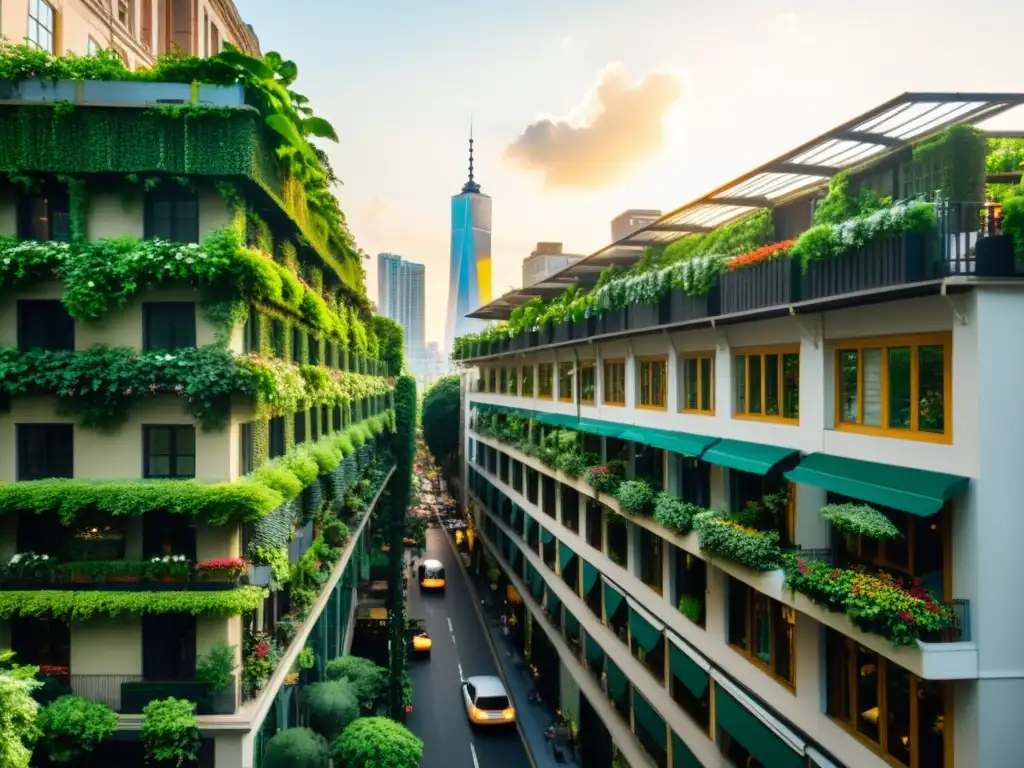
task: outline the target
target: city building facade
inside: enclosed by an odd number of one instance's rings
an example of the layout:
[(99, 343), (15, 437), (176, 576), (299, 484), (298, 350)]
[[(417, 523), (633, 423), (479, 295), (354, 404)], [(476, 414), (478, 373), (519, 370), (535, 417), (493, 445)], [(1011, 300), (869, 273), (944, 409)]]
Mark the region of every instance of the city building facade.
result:
[(151, 67), (157, 56), (174, 52), (203, 57), (213, 55), (223, 49), (224, 43), (230, 43), (249, 55), (259, 55), (259, 43), (253, 30), (242, 18), (234, 2), (230, 0), (114, 0), (102, 3), (88, 0), (63, 0), (59, 3), (46, 0), (4, 0), (3, 12), (0, 16), (0, 37), (15, 43), (23, 43), (58, 55), (70, 52), (81, 55), (107, 50), (115, 52), (129, 68)]
[[(369, 514), (390, 471), (386, 458), (393, 413), (391, 389), (377, 354), (359, 262), (337, 219), (320, 218), (302, 201), (330, 191), (294, 178), (263, 125), (266, 116), (247, 104), (245, 75), (235, 87), (204, 84), (201, 61), (173, 65), (197, 67), (194, 81), (148, 82), (118, 80), (105, 65), (98, 81), (78, 62), (80, 81), (15, 82), (18, 100), (0, 107), (0, 240), (0, 484), (0, 648), (15, 651), (15, 662), (40, 666), (46, 700), (71, 693), (105, 704), (118, 715), (119, 729), (97, 764), (142, 765), (140, 729), (146, 704), (172, 697), (197, 704), (203, 768), (254, 768), (270, 735), (297, 722), (297, 683), (321, 679), (327, 661), (348, 651), (357, 583), (369, 569)], [(231, 673), (214, 688), (199, 673), (216, 652), (226, 652)], [(65, 94), (74, 108), (55, 115), (52, 93)], [(299, 653), (309, 648), (316, 664), (299, 675)], [(344, 504), (357, 494), (359, 511)]]
[(406, 358), (411, 363), (425, 356), (425, 265), (410, 262), (395, 254), (381, 253), (378, 257), (378, 313), (393, 320), (403, 328)]
[(584, 255), (563, 253), (563, 244), (556, 242), (538, 242), (536, 249), (528, 257), (523, 260), (522, 269), (522, 285), (525, 287), (534, 285), (540, 282), (584, 258)]
[[(1020, 168), (1001, 176), (991, 173), (1000, 143), (971, 125), (1024, 102), (1020, 94), (905, 94), (624, 237), (663, 253), (662, 274), (631, 276), (598, 290), (583, 313), (554, 315), (543, 325), (471, 336), (456, 343), (466, 385), (463, 484), (484, 545), (482, 569), (492, 568), (530, 631), (526, 645), (545, 695), (554, 698), (579, 728), (582, 764), (605, 768), (619, 752), (630, 766), (937, 768), (1014, 765), (1024, 747), (1017, 711), (1024, 698), (1024, 616), (1001, 603), (1007, 577), (1013, 580), (1024, 526), (1013, 512), (1024, 488), (1017, 462), (1024, 432), (1011, 414), (1024, 358), (1012, 336), (1024, 321), (1024, 283), (1015, 267), (1013, 237), (998, 230), (1002, 203), (1020, 205)], [(597, 283), (588, 261), (627, 269), (639, 259), (610, 246), (575, 266), (584, 289)], [(500, 307), (479, 309), (478, 318), (505, 320), (522, 300), (507, 295)]]
[(450, 350), (455, 337), (482, 327), (482, 323), (466, 316), (474, 310), (491, 301), (492, 282), (491, 251), (492, 199), (481, 191), (480, 185), (474, 181), (473, 162), (473, 138), (469, 138), (469, 176), (460, 193), (452, 197), (449, 289), (446, 322), (445, 348)]
[(663, 213), (656, 209), (628, 209), (611, 220), (611, 242), (616, 243), (626, 239), (634, 233), (643, 228), (657, 223)]

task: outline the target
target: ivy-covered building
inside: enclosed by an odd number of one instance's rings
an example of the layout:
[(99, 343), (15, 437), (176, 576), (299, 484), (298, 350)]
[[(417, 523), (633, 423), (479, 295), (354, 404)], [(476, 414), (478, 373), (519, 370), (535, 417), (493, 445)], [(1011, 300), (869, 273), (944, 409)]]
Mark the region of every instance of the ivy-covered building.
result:
[(1017, 337), (1024, 318), (1024, 187), (1024, 144), (1017, 134), (986, 132), (977, 123), (1024, 103), (1020, 94), (905, 94), (705, 195), (542, 282), (505, 295), (472, 314), (499, 323), (456, 344), (465, 371), (464, 485), (484, 544), (484, 568), (517, 607), (538, 686), (577, 722), (584, 766), (611, 766), (613, 745), (631, 766), (818, 766), (940, 768), (1015, 764), (1024, 747), (1019, 721), (1024, 614), (1005, 600), (1024, 529), (1014, 511), (1024, 490), (1018, 464), (1024, 432), (1015, 407), (1024, 360)]
[(0, 109), (0, 647), (13, 649), (16, 663), (40, 665), (44, 699), (71, 693), (104, 703), (117, 713), (128, 752), (110, 752), (107, 764), (142, 764), (131, 751), (148, 702), (173, 696), (197, 703), (204, 765), (247, 768), (258, 763), (261, 745), (274, 730), (295, 723), (294, 683), (319, 678), (328, 660), (344, 653), (350, 640), (354, 586), (368, 575), (369, 520), (391, 466), (392, 384), (402, 365), (401, 350), (380, 350), (365, 291), (362, 260), (331, 191), (335, 172), (311, 138), (338, 139), (295, 90), (296, 66), (273, 53), (257, 60), (231, 48), (211, 59), (167, 58), (151, 69), (131, 73), (111, 54), (63, 59), (7, 45), (0, 51), (4, 72), (16, 75)]

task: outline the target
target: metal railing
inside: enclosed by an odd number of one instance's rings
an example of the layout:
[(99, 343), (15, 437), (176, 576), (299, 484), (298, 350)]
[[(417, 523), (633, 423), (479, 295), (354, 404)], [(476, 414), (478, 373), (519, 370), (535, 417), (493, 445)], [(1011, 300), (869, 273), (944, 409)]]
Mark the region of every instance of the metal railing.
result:
[(946, 272), (950, 276), (968, 276), (976, 273), (976, 247), (979, 239), (1000, 234), (1000, 206), (993, 203), (954, 201), (941, 201), (936, 204), (936, 214), (938, 246), (942, 255)]
[(123, 683), (134, 683), (143, 682), (143, 675), (84, 675), (70, 674), (69, 683), (73, 694), (105, 705), (115, 712), (119, 712), (121, 708), (121, 688)]

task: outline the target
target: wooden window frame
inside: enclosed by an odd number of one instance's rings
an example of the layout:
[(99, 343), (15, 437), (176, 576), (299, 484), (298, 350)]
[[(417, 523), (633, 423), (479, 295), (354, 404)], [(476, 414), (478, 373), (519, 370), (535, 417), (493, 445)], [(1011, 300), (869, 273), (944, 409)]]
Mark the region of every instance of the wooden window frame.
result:
[[(575, 399), (575, 388), (573, 385), (575, 380), (576, 368), (575, 364), (571, 361), (557, 362), (558, 371), (556, 371), (558, 383), (557, 392), (559, 402), (573, 403)], [(569, 385), (569, 390), (568, 397), (563, 396), (562, 387), (562, 380), (561, 369), (563, 365), (569, 365), (569, 371), (568, 377)]]
[[(602, 405), (621, 407), (625, 407), (626, 403), (626, 391), (625, 358), (611, 358), (601, 360), (602, 390)], [(622, 401), (609, 399), (608, 374), (608, 367), (613, 365), (622, 367)]]
[[(597, 383), (597, 369), (595, 360), (580, 361), (579, 370), (580, 387), (579, 388), (580, 404), (589, 405), (594, 405), (596, 401)], [(593, 395), (589, 398), (584, 398), (584, 375), (588, 370), (593, 378)]]
[[(555, 371), (553, 362), (541, 362), (537, 364), (537, 377), (536, 390), (538, 399), (551, 400), (554, 398), (555, 384)], [(546, 395), (542, 390), (542, 383), (544, 378), (541, 372), (546, 368), (550, 374), (550, 388)]]
[[(829, 630), (842, 639), (853, 662), (845, 672), (852, 723), (829, 712), (828, 676), (826, 674), (825, 713), (830, 720), (887, 763), (895, 768), (953, 768), (954, 735), (955, 731), (952, 687), (949, 681), (932, 681), (940, 684), (943, 692), (943, 766), (926, 766), (920, 764), (919, 746), (916, 740), (911, 740), (910, 763), (902, 763), (887, 752), (888, 733), (887, 700), (887, 673), (889, 664), (900, 666), (872, 649), (867, 649), (875, 655), (878, 678), (879, 701), (877, 723), (880, 741), (876, 742), (859, 730), (856, 725), (858, 706), (856, 651), (858, 644), (854, 638), (848, 637), (835, 630)], [(921, 678), (904, 667), (909, 676), (910, 733), (916, 735), (920, 728), (919, 686)], [(826, 635), (826, 649), (830, 639)]]
[[(833, 372), (835, 396), (834, 427), (836, 431), (864, 434), (873, 436), (940, 444), (953, 444), (952, 393), (952, 332), (938, 332), (933, 333), (836, 340), (832, 342), (834, 366)], [(864, 349), (881, 349), (881, 427), (843, 421), (843, 381), (841, 356), (843, 352), (856, 351), (858, 355), (857, 417), (859, 422), (863, 416), (862, 354)], [(943, 350), (943, 412), (944, 432), (936, 433), (919, 431), (919, 348), (923, 346), (941, 346)], [(917, 406), (911, 409), (911, 426), (906, 430), (889, 427), (890, 389), (889, 348), (911, 347), (910, 370), (911, 402)]]
[[(646, 410), (663, 411), (667, 410), (668, 394), (667, 380), (668, 376), (668, 361), (667, 356), (661, 355), (635, 357), (636, 391), (636, 408)], [(642, 403), (645, 395), (653, 396), (654, 392), (653, 381), (653, 367), (651, 377), (651, 386), (647, 387), (642, 386), (643, 378), (643, 366), (661, 363), (663, 367), (660, 396), (662, 401), (662, 405)]]
[[(520, 373), (520, 392), (521, 396), (533, 399), (536, 394), (536, 374), (535, 365), (530, 364), (521, 366)], [(530, 391), (526, 390), (527, 378), (527, 372), (529, 372), (529, 379)]]
[(733, 388), (734, 418), (740, 420), (758, 421), (791, 425), (799, 425), (799, 416), (795, 418), (783, 416), (784, 406), (784, 372), (783, 359), (784, 355), (796, 354), (799, 360), (801, 350), (799, 344), (773, 346), (738, 348), (731, 351), (734, 381), (736, 376), (736, 358), (743, 357), (747, 359), (744, 365), (744, 405), (749, 410), (750, 400), (750, 374), (749, 357), (761, 357), (761, 374), (760, 399), (762, 411), (765, 407), (767, 390), (765, 372), (765, 359), (769, 356), (779, 356), (778, 375), (779, 415), (775, 416), (739, 411), (735, 388)]
[[(782, 603), (733, 577), (730, 577), (729, 590), (739, 587), (743, 590), (745, 607), (744, 615), (745, 619), (744, 635), (748, 648), (744, 649), (729, 642), (728, 631), (726, 635), (726, 642), (729, 647), (795, 695), (797, 671), (795, 658), (796, 654), (796, 613), (795, 609)], [(773, 627), (769, 633), (770, 653), (770, 661), (767, 665), (753, 652), (754, 600), (760, 598), (767, 599), (772, 607), (777, 605), (781, 610), (778, 617), (785, 622), (785, 612), (790, 612), (793, 617), (792, 628), (792, 639), (789, 650), (789, 666), (793, 680), (787, 680), (776, 672), (775, 667), (778, 651), (775, 640), (776, 634)], [(728, 605), (725, 610), (728, 616)]]
[[(715, 416), (715, 367), (716, 356), (715, 351), (709, 352), (693, 352), (680, 355), (678, 360), (680, 403), (680, 413), (694, 415)], [(697, 408), (689, 408), (685, 406), (687, 392), (685, 370), (686, 363), (691, 360), (697, 363)], [(710, 369), (710, 391), (709, 395), (710, 409), (700, 408), (703, 401), (703, 381), (701, 375), (701, 366), (703, 361), (707, 361)]]

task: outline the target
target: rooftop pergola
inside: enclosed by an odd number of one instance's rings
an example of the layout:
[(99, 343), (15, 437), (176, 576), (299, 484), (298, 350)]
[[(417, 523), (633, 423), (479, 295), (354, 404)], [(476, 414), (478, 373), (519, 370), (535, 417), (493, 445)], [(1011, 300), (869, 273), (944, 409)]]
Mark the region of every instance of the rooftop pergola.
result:
[[(865, 166), (937, 134), (956, 123), (974, 124), (1024, 104), (1024, 93), (905, 93), (758, 167), (667, 214), (655, 222), (533, 285), (511, 291), (469, 314), (468, 317), (487, 320), (507, 319), (512, 311), (533, 298), (552, 299), (573, 284), (584, 289), (594, 285), (602, 271), (613, 264), (625, 270), (634, 264), (648, 246), (665, 244), (692, 234), (708, 233), (755, 210), (776, 205), (826, 186), (830, 178), (840, 172)], [(1015, 135), (1000, 131), (1000, 136)]]

